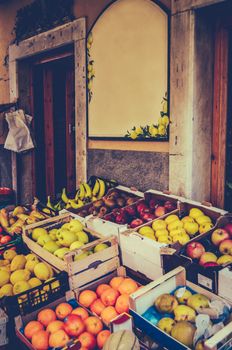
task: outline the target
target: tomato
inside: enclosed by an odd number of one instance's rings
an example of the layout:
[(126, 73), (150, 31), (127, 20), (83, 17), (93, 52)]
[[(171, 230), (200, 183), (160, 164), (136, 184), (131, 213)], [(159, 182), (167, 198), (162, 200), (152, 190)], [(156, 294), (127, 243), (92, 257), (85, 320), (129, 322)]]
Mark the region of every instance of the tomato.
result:
[(4, 236), (0, 239), (0, 243), (3, 244), (5, 244), (11, 241), (12, 239), (12, 237), (8, 235), (5, 236)]

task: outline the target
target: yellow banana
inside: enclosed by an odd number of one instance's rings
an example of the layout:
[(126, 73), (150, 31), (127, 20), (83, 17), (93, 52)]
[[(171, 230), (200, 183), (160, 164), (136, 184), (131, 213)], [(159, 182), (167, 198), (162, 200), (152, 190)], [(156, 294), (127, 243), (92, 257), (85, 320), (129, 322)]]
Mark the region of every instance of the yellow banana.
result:
[(91, 201), (92, 199), (92, 202), (97, 200), (97, 197), (96, 196), (92, 196)]
[(47, 214), (51, 214), (50, 210), (47, 208), (43, 208), (42, 211), (43, 212)]
[(23, 221), (24, 222), (26, 222), (28, 220), (29, 216), (30, 215), (22, 214), (18, 214), (17, 218), (18, 216), (18, 220), (19, 219)]
[(67, 209), (71, 208), (71, 206), (70, 202), (68, 202), (65, 207)]
[(82, 200), (85, 196), (85, 189), (84, 184), (80, 184), (79, 193), (79, 198)]
[(87, 183), (83, 183), (83, 185), (85, 189), (85, 198), (91, 198), (92, 196), (92, 192), (91, 188)]
[(98, 179), (100, 187), (97, 198), (99, 199), (103, 197), (105, 193), (105, 189), (106, 189), (104, 181), (102, 179)]
[(32, 216), (40, 220), (46, 219), (45, 218), (45, 216), (41, 213), (38, 211), (33, 210), (30, 214), (30, 218)]
[(67, 197), (66, 190), (67, 189), (63, 188), (61, 196), (62, 201), (67, 204), (69, 202), (69, 198)]
[[(52, 203), (51, 205), (51, 200), (50, 196), (48, 196), (47, 201), (47, 202), (46, 206), (51, 209), (54, 210)], [(49, 211), (49, 213), (50, 213), (50, 212)]]
[(100, 185), (98, 179), (96, 179), (92, 192), (92, 195), (95, 196), (98, 194), (100, 187)]
[(73, 209), (77, 209), (83, 206), (83, 202), (82, 201), (78, 201), (78, 203), (74, 200), (70, 200), (69, 202), (71, 206)]

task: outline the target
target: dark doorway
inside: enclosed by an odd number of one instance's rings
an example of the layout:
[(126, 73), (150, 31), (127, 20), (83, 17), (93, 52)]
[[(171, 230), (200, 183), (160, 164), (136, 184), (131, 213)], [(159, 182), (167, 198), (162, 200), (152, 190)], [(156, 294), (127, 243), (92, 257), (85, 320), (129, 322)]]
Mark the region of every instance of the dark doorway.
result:
[(33, 67), (32, 75), (33, 85), (34, 132), (35, 136), (36, 146), (34, 158), (34, 182), (35, 192), (38, 197), (43, 200), (49, 195), (54, 196), (61, 192), (62, 188), (66, 187), (68, 192), (75, 191), (75, 122), (74, 99), (74, 64), (73, 55), (53, 60), (51, 59), (37, 62)]

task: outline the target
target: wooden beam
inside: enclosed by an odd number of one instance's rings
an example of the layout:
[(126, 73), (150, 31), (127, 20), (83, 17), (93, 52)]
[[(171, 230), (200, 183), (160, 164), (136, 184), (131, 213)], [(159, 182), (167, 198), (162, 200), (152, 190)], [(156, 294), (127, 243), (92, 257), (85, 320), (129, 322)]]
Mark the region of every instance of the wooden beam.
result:
[(174, 14), (189, 10), (193, 10), (199, 8), (204, 7), (222, 2), (226, 2), (226, 0), (175, 0), (173, 1), (172, 2), (172, 10), (171, 8), (172, 14)]
[(169, 142), (150, 142), (128, 141), (115, 141), (93, 140), (88, 140), (88, 149), (96, 149), (117, 150), (138, 151), (139, 151), (159, 153), (168, 153), (169, 151)]
[(75, 41), (74, 46), (75, 68), (75, 109), (76, 149), (76, 186), (78, 187), (80, 183), (87, 180), (87, 104), (86, 81), (86, 46), (85, 39), (81, 39), (83, 40)]
[[(55, 176), (54, 171), (54, 146), (53, 123), (53, 101), (52, 78), (52, 71), (46, 67), (43, 74), (44, 92), (44, 129), (45, 149), (45, 153), (46, 175), (46, 195), (55, 195), (55, 184), (54, 180)], [(37, 176), (40, 176), (38, 172)]]
[(223, 208), (224, 207), (225, 183), (226, 150), (227, 119), (227, 102), (228, 80), (228, 30), (222, 27), (222, 28), (216, 31), (215, 44), (215, 53), (214, 76), (214, 94), (213, 117), (212, 151), (211, 195), (211, 201), (213, 205)]

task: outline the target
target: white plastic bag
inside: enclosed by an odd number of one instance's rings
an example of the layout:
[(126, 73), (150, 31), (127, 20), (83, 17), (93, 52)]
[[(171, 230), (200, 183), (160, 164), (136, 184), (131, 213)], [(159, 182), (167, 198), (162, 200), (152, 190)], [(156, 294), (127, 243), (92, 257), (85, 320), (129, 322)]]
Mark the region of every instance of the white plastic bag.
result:
[(6, 120), (8, 124), (9, 130), (5, 143), (4, 148), (18, 153), (21, 152), (34, 148), (34, 145), (30, 134), (29, 125), (31, 123), (32, 117), (28, 115), (25, 115), (23, 110), (20, 109), (12, 112), (6, 113)]

